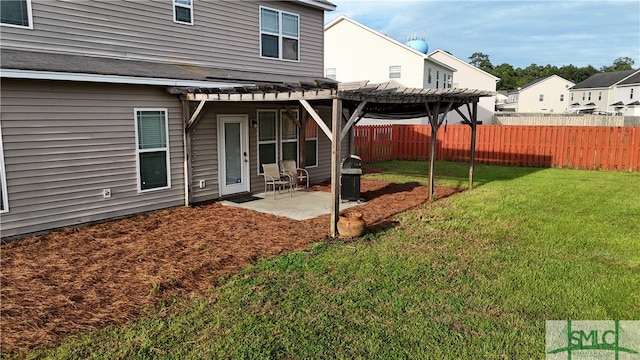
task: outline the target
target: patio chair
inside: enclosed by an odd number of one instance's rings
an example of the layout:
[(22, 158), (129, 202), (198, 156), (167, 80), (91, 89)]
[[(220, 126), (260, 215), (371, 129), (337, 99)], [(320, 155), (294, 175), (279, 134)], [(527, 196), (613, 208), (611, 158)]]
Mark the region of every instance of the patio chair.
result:
[(279, 192), (284, 188), (288, 187), (291, 197), (293, 189), (291, 185), (292, 181), (290, 176), (286, 174), (282, 174), (279, 169), (278, 165), (275, 163), (270, 164), (262, 164), (263, 170), (263, 175), (265, 183), (265, 199), (270, 185), (272, 187), (274, 200), (276, 199), (276, 190)]
[(302, 168), (298, 168), (294, 160), (284, 160), (281, 162), (282, 166), (282, 173), (289, 175), (290, 179), (292, 180), (292, 184), (295, 190), (299, 182), (306, 182), (306, 188), (309, 188), (309, 176), (308, 171)]

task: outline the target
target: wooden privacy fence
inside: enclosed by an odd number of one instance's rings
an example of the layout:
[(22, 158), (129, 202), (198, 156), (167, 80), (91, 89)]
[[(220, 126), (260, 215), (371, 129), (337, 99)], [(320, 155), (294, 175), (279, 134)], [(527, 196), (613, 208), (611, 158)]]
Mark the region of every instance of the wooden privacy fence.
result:
[[(554, 167), (579, 169), (625, 171), (640, 171), (640, 127), (561, 126), (518, 126), (478, 125), (476, 137), (476, 162), (494, 164), (536, 167)], [(366, 162), (392, 160), (427, 160), (429, 156), (429, 147), (431, 131), (430, 125), (376, 125), (355, 127), (355, 152)], [(450, 161), (469, 161), (471, 137), (471, 128), (466, 125), (444, 125), (438, 130), (436, 159)]]

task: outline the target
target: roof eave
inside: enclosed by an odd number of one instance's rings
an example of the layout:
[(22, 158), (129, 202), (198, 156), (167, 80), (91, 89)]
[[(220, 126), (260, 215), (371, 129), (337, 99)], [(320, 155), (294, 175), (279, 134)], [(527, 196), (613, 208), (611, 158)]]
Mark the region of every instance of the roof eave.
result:
[(335, 10), (337, 6), (334, 4), (328, 1), (316, 0), (296, 0), (299, 2), (309, 6), (325, 10), (326, 11), (331, 11)]

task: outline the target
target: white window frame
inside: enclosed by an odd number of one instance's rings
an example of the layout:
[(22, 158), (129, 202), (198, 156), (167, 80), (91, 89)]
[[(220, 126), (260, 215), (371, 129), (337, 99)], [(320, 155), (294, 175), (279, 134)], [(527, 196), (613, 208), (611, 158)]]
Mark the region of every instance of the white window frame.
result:
[[(166, 108), (135, 108), (134, 111), (135, 145), (136, 149), (136, 165), (137, 187), (138, 193), (143, 193), (167, 189), (171, 188), (171, 175), (169, 137), (169, 123), (168, 112)], [(140, 149), (138, 130), (138, 113), (143, 112), (156, 112), (160, 111), (164, 113), (165, 121), (165, 132), (166, 146), (157, 148)], [(159, 152), (164, 150), (166, 154), (165, 158), (166, 162), (167, 182), (166, 186), (149, 189), (142, 189), (140, 169), (140, 154), (148, 152)]]
[(313, 124), (316, 128), (315, 132), (316, 136), (314, 137), (306, 138), (306, 128), (305, 131), (305, 152), (307, 151), (308, 147), (306, 143), (309, 141), (314, 141), (315, 143), (315, 165), (307, 165), (305, 160), (305, 168), (314, 168), (318, 166), (318, 144), (319, 140), (318, 135), (319, 128), (318, 130), (318, 125), (314, 120), (310, 118), (307, 122), (309, 123), (313, 123)]
[[(277, 158), (279, 153), (278, 146), (278, 113), (276, 109), (258, 109), (257, 112), (257, 123), (258, 123), (256, 131), (257, 149), (257, 174), (263, 174), (263, 169), (261, 168), (260, 157), (260, 145), (267, 144), (274, 144), (275, 147), (274, 152), (276, 157), (275, 162), (280, 161)], [(275, 113), (274, 120), (275, 118), (274, 125), (275, 139), (271, 140), (261, 141), (260, 138), (260, 113)]]
[(539, 94), (539, 102), (543, 102), (544, 100), (544, 94)]
[(5, 26), (10, 27), (25, 29), (33, 29), (33, 22), (32, 9), (31, 0), (23, 0), (26, 2), (27, 8), (28, 26), (16, 25), (14, 24), (0, 23), (1, 26)]
[(389, 79), (396, 79), (401, 78), (401, 74), (402, 70), (401, 69), (401, 65), (392, 65), (394, 66), (389, 66)]
[[(294, 62), (300, 62), (300, 15), (298, 14), (263, 6), (259, 6), (259, 25), (260, 57), (266, 59), (271, 59)], [(262, 56), (262, 35), (264, 34), (278, 37), (278, 57)], [(278, 17), (278, 33), (270, 32), (262, 30), (262, 10), (267, 10), (276, 12)], [(283, 15), (285, 14), (297, 17), (297, 36), (295, 37), (283, 34)], [(283, 56), (283, 39), (295, 39), (297, 42), (297, 52), (296, 59), (285, 59)]]
[[(276, 157), (275, 161), (279, 163), (283, 158), (283, 144), (288, 143), (296, 143), (296, 156), (295, 160), (297, 165), (299, 165), (300, 150), (300, 138), (301, 130), (297, 124), (295, 124), (296, 132), (296, 139), (284, 139), (283, 134), (283, 120), (285, 116), (288, 116), (289, 111), (295, 114), (297, 120), (299, 121), (299, 109), (290, 110), (280, 109), (258, 109), (256, 117), (258, 123), (256, 131), (257, 157), (256, 165), (257, 167), (257, 174), (263, 174), (263, 170), (260, 165), (260, 145), (267, 144), (274, 144)], [(260, 126), (259, 122), (261, 113), (271, 113), (275, 114), (275, 140), (260, 141)], [(316, 140), (316, 165), (310, 166), (311, 167), (316, 167), (318, 163), (318, 130), (316, 130), (316, 137), (304, 140)]]
[(560, 102), (563, 102), (564, 100), (564, 94), (560, 94)]
[(4, 158), (3, 144), (2, 131), (2, 127), (0, 122), (0, 184), (0, 189), (2, 197), (2, 209), (0, 209), (0, 213), (5, 213), (9, 212), (8, 194), (7, 189), (6, 176)]
[[(182, 0), (183, 1), (189, 1), (189, 5), (184, 4), (179, 2), (182, 1), (180, 0), (174, 0), (172, 1), (173, 9), (173, 22), (175, 23), (187, 25), (194, 25), (194, 3), (193, 5), (194, 0)], [(190, 22), (186, 22), (178, 20), (177, 17), (177, 13), (176, 11), (177, 7), (189, 9), (190, 13)]]

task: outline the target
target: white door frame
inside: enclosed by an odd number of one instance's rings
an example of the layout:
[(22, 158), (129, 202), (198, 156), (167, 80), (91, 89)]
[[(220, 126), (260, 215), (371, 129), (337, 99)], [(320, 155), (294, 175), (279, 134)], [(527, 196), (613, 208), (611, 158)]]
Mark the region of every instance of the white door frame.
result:
[[(249, 138), (248, 115), (244, 114), (230, 114), (228, 115), (222, 114), (217, 116), (218, 129), (218, 165), (219, 187), (219, 195), (221, 196), (250, 191), (250, 174), (249, 151)], [(226, 184), (226, 163), (224, 127), (226, 123), (240, 123), (240, 134), (241, 172), (239, 182), (229, 185)]]

